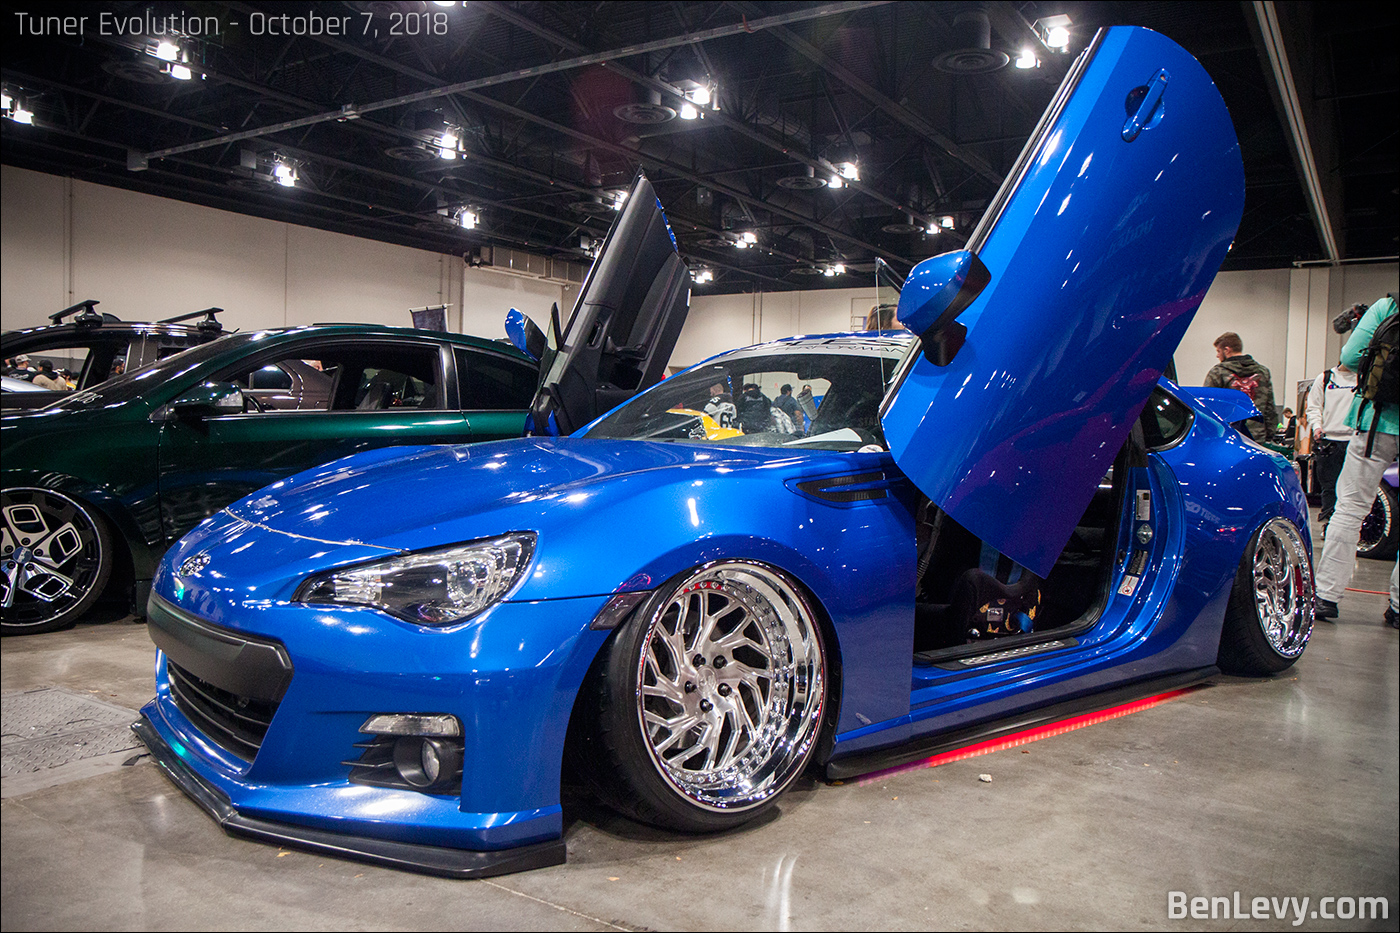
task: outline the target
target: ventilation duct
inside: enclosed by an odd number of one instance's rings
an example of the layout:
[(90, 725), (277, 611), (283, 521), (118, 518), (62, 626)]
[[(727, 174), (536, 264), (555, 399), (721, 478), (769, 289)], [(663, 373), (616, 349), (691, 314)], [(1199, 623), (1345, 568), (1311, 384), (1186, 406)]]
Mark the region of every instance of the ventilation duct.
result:
[(1008, 54), (991, 48), (991, 24), (985, 9), (978, 8), (957, 12), (952, 29), (952, 49), (939, 55), (933, 62), (935, 68), (947, 73), (959, 75), (989, 73), (1005, 67), (1010, 61)]

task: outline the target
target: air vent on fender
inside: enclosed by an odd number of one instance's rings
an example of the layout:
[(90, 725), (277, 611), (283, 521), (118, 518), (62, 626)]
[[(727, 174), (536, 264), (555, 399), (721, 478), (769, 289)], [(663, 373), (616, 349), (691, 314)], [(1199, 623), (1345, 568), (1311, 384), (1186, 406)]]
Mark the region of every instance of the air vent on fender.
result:
[(834, 504), (850, 504), (887, 498), (890, 486), (884, 472), (867, 472), (865, 473), (840, 475), (801, 481), (789, 481), (788, 486), (795, 491), (823, 502)]

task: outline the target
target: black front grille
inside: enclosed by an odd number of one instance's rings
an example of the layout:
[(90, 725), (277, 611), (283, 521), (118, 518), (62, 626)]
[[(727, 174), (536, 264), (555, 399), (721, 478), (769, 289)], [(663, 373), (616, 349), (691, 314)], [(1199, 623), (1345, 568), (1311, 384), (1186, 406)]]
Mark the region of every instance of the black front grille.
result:
[(278, 706), (277, 702), (246, 697), (218, 688), (183, 669), (167, 659), (171, 695), (180, 711), (214, 742), (241, 758), (251, 762), (255, 757)]
[(214, 742), (249, 762), (257, 753), (273, 717), (290, 684), (294, 669), (285, 648), (276, 640), (232, 630), (197, 617), (153, 593), (147, 606), (148, 630), (157, 647), (164, 653), (172, 697), (178, 709)]

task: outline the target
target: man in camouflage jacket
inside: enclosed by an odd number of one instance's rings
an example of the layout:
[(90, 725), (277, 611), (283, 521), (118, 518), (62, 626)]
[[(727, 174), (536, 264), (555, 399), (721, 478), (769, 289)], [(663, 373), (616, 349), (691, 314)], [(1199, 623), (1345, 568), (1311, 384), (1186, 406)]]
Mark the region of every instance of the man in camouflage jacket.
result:
[(1203, 383), (1205, 387), (1234, 388), (1249, 394), (1262, 415), (1262, 420), (1252, 420), (1246, 424), (1253, 439), (1259, 442), (1267, 440), (1275, 430), (1278, 421), (1270, 370), (1242, 351), (1242, 342), (1238, 334), (1228, 331), (1214, 341), (1219, 362), (1209, 370)]

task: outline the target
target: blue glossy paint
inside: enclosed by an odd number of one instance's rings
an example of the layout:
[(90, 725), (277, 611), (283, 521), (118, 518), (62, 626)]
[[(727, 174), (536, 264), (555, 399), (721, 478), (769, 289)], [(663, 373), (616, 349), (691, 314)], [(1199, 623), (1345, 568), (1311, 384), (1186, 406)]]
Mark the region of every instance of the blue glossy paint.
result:
[(945, 312), (951, 309), (953, 317), (961, 308), (956, 305), (974, 300), (976, 294), (969, 294), (968, 283), (979, 260), (973, 253), (963, 250), (942, 254), (920, 262), (907, 278), (901, 291), (897, 312), (900, 322), (917, 334), (924, 335), (936, 325)]
[(1198, 402), (1224, 421), (1231, 424), (1251, 418), (1259, 417), (1261, 413), (1249, 395), (1237, 389), (1200, 387), (1191, 387), (1178, 390), (1188, 394)]
[[(1197, 62), (1167, 38), (1143, 29), (1113, 28), (1105, 32), (1060, 111), (1028, 145), (1024, 171), (1007, 182), (1009, 195), (987, 233), (969, 244), (991, 272), (991, 282), (958, 321), (969, 328), (965, 345), (946, 368), (917, 357), (884, 416), (885, 433), (896, 460), (920, 489), (969, 529), (1038, 574), (1047, 573), (1200, 303), (1234, 236), (1243, 206), (1244, 182), (1238, 143), (1220, 94)], [(1149, 85), (1164, 67), (1172, 76), (1150, 122), (1130, 143), (1122, 139), (1126, 109), (1135, 89)], [(898, 315), (905, 320), (905, 303), (918, 295), (905, 290)], [(1054, 472), (1040, 468), (1051, 460), (1063, 466)]]
[(505, 322), (505, 329), (508, 339), (513, 346), (532, 360), (538, 363), (538, 358), (531, 353), (528, 347), (528, 335), (529, 319), (517, 309), (512, 307), (508, 310)]

